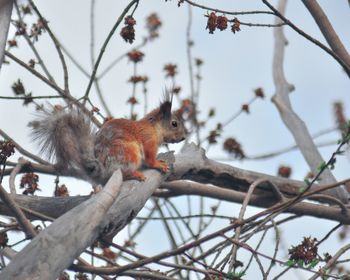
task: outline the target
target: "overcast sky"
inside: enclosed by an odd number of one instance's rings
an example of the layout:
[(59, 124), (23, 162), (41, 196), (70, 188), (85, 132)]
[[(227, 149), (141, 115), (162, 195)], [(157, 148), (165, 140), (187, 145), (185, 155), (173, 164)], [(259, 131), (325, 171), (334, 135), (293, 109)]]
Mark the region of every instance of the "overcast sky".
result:
[[(295, 142), (283, 124), (276, 109), (270, 100), (274, 92), (272, 77), (272, 55), (273, 37), (271, 28), (241, 26), (241, 32), (234, 34), (228, 31), (209, 34), (206, 25), (205, 10), (194, 8), (191, 34), (194, 44), (192, 55), (204, 60), (199, 106), (204, 120), (209, 109), (215, 107), (217, 115), (208, 124), (208, 129), (214, 128), (216, 123), (225, 121), (251, 99), (255, 88), (262, 87), (266, 95), (265, 100), (258, 100), (250, 107), (251, 115), (243, 114), (225, 128), (223, 138), (232, 136), (241, 142), (246, 154), (253, 156), (289, 146)], [(336, 101), (342, 101), (348, 118), (350, 114), (350, 81), (337, 62), (322, 50), (286, 27), (286, 36), (289, 43), (285, 54), (285, 71), (287, 80), (297, 88), (290, 96), (294, 109), (304, 121), (312, 134), (335, 126), (332, 103)], [(186, 52), (186, 31), (188, 16), (188, 5), (177, 6), (177, 1), (141, 1), (134, 16), (137, 21), (135, 46), (139, 44), (146, 34), (145, 17), (155, 11), (163, 22), (159, 38), (142, 49), (145, 54), (144, 60), (138, 67), (138, 73), (149, 76), (149, 108), (157, 106), (164, 88), (170, 82), (164, 78), (163, 66), (167, 63), (178, 64), (179, 74), (175, 81), (182, 87), (182, 96), (188, 96), (190, 88)], [(35, 2), (59, 40), (73, 55), (87, 71), (91, 72), (90, 47), (90, 1), (41, 1)], [(119, 117), (128, 116), (130, 110), (126, 102), (131, 93), (131, 85), (126, 82), (133, 73), (133, 65), (124, 58), (100, 83), (106, 99), (114, 115)], [(33, 118), (34, 106), (22, 107), (21, 101), (0, 100), (0, 127), (23, 146), (36, 153), (38, 147), (32, 144), (26, 124)], [(293, 169), (292, 177), (301, 180), (309, 170), (299, 152), (293, 152), (265, 161), (233, 161), (229, 163), (235, 166), (275, 175), (280, 164), (290, 165)], [(2, 67), (0, 78), (0, 96), (13, 96), (11, 85), (20, 77), (28, 91), (32, 91), (34, 95), (54, 95), (54, 91), (12, 63)], [(96, 57), (105, 38), (128, 1), (105, 1), (96, 2), (96, 29), (95, 55)], [(342, 0), (319, 1), (325, 11), (346, 48), (350, 50), (349, 22), (350, 12), (348, 1)], [(300, 1), (288, 1), (286, 16), (299, 27), (322, 42), (325, 42), (313, 19)], [(62, 86), (62, 69), (55, 48), (45, 33), (37, 45), (49, 69)], [(303, 231), (292, 223), (284, 230), (295, 232), (288, 242), (299, 242), (302, 236), (315, 233), (315, 226), (320, 237), (331, 228), (332, 224), (307, 218)], [(268, 10), (260, 1), (245, 1), (241, 0), (211, 1), (199, 1), (208, 6), (215, 4), (217, 8), (229, 11), (256, 10)], [(114, 59), (132, 47), (119, 37), (120, 27), (107, 47), (99, 69), (103, 70)], [(89, 81), (68, 59), (70, 89), (74, 96), (82, 96)], [(338, 159), (334, 173), (338, 179), (348, 178), (349, 172), (349, 156)], [(242, 22), (261, 23), (273, 23), (274, 19), (271, 15), (237, 16)], [(26, 62), (33, 57), (24, 40), (20, 39), (14, 53)], [(90, 193), (90, 188), (84, 183), (74, 180), (70, 185), (80, 185), (70, 192), (77, 194)], [(53, 178), (43, 178), (40, 182), (45, 194), (51, 194)], [(211, 158), (227, 157), (219, 145), (210, 149), (209, 154)], [(142, 244), (150, 254), (161, 250), (153, 245), (155, 241), (150, 233), (148, 246)], [(320, 149), (324, 157), (328, 159), (337, 146)], [(317, 140), (322, 141), (339, 139), (339, 133), (335, 132)], [(224, 206), (225, 211), (232, 211), (233, 216), (238, 207), (230, 205)], [(91, 96), (98, 107), (98, 100), (94, 89)], [(136, 112), (143, 113), (143, 105), (139, 105)], [(137, 95), (142, 101), (142, 95), (140, 87)], [(45, 184), (50, 185), (50, 191), (45, 190)], [(72, 182), (64, 178), (62, 182)]]

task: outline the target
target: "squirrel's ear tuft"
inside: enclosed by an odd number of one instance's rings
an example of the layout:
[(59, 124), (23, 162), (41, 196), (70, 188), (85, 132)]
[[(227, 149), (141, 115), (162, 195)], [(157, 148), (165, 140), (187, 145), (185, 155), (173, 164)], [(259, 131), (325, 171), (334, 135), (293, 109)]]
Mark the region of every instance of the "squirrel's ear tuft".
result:
[(160, 105), (160, 112), (162, 116), (163, 119), (167, 119), (166, 120), (171, 118), (171, 113), (172, 103), (173, 93), (172, 95), (168, 89), (165, 89), (163, 97), (163, 101)]
[(160, 108), (161, 118), (164, 120), (170, 120), (171, 116), (171, 109), (172, 105), (170, 101), (165, 101), (160, 104)]

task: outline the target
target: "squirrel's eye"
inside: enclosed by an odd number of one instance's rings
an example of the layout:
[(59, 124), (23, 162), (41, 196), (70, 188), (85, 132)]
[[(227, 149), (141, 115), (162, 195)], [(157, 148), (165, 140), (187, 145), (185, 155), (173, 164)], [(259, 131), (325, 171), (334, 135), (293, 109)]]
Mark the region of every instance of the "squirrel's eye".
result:
[(173, 127), (177, 127), (177, 122), (176, 121), (172, 121), (172, 125)]

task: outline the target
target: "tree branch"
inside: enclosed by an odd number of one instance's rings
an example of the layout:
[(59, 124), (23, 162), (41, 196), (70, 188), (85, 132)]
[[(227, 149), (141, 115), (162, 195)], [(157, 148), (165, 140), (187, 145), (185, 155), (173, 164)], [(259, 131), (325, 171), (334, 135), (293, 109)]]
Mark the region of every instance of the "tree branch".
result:
[[(105, 220), (105, 216), (120, 192), (120, 188), (122, 181), (122, 176), (119, 169), (112, 176), (102, 191), (88, 200), (73, 209), (53, 222), (49, 227), (42, 231), (21, 251), (16, 256), (10, 264), (5, 268), (1, 274), (1, 279), (32, 279), (36, 278), (47, 279), (56, 279), (64, 269), (70, 265), (77, 256), (88, 246), (105, 230), (108, 230), (108, 225)], [(57, 255), (62, 256), (57, 259)], [(49, 253), (54, 251), (55, 254)]]
[(318, 2), (314, 0), (302, 0), (302, 1), (316, 22), (320, 29), (327, 42), (333, 51), (337, 54), (339, 58), (343, 60), (347, 65), (350, 69), (350, 56), (342, 42), (335, 31), (327, 16), (322, 9)]
[[(316, 173), (318, 167), (324, 161), (313, 141), (311, 136), (305, 124), (294, 111), (289, 98), (289, 93), (295, 88), (288, 83), (285, 77), (283, 68), (284, 56), (284, 52), (286, 41), (283, 31), (283, 27), (274, 28), (275, 41), (273, 63), (273, 75), (276, 91), (275, 95), (272, 98), (273, 103), (275, 104), (280, 114), (281, 118), (293, 136), (312, 172)], [(348, 202), (349, 196), (345, 189), (341, 186), (336, 189), (330, 190), (329, 194), (336, 197), (344, 202)], [(326, 169), (321, 176), (322, 182), (326, 184), (331, 184), (337, 181), (329, 169)], [(283, 14), (286, 6), (286, 0), (280, 1), (278, 10)], [(276, 23), (281, 21), (276, 17)]]
[(13, 0), (2, 0), (0, 3), (0, 70), (4, 59), (4, 53), (7, 41), (8, 32), (11, 19), (12, 10), (13, 6)]

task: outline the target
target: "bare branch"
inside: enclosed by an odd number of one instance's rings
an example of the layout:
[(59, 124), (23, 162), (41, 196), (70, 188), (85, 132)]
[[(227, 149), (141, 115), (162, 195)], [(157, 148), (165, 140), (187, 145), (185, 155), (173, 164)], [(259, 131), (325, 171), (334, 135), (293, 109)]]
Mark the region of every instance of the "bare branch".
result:
[(282, 13), (281, 13), (273, 6), (266, 0), (262, 0), (262, 2), (270, 8), (275, 14), (278, 17), (289, 26), (299, 34), (322, 49), (330, 55), (341, 65), (349, 77), (350, 75), (350, 67), (334, 52), (326, 46), (319, 41), (309, 35), (303, 31), (291, 22), (291, 21), (284, 17)]
[(269, 11), (258, 11), (260, 10), (252, 11), (246, 11), (232, 12), (214, 8), (209, 7), (202, 5), (199, 4), (189, 0), (185, 0), (187, 3), (195, 7), (202, 8), (200, 9), (208, 10), (220, 13), (232, 15), (242, 15), (261, 14), (266, 14), (273, 15), (273, 13)]
[(29, 152), (25, 149), (22, 147), (8, 135), (2, 130), (0, 128), (0, 134), (5, 140), (9, 140), (13, 143), (18, 151), (23, 155), (28, 157), (33, 160), (37, 162), (45, 165), (49, 164), (48, 162), (33, 154)]
[[(109, 209), (120, 192), (120, 186), (122, 182), (122, 176), (119, 169), (112, 176), (102, 191), (93, 197), (67, 213), (52, 223), (51, 226), (40, 232), (38, 236), (21, 251), (20, 251), (9, 265), (5, 268), (1, 274), (1, 279), (24, 279), (40, 277), (46, 279), (56, 279), (63, 270), (70, 265), (75, 258), (105, 230), (107, 225), (104, 221), (106, 213)], [(56, 253), (54, 254), (48, 253), (48, 247)], [(57, 258), (57, 254), (65, 257)], [(73, 224), (72, 220), (76, 221)], [(65, 238), (70, 235), (70, 238)]]
[(27, 219), (20, 208), (17, 205), (15, 201), (12, 196), (7, 193), (4, 188), (0, 184), (0, 197), (1, 199), (7, 207), (9, 207), (21, 226), (22, 226), (28, 238), (32, 238), (32, 237), (36, 236), (36, 232), (31, 224)]
[(69, 88), (68, 77), (69, 79), (68, 72), (68, 71), (64, 56), (62, 52), (61, 47), (58, 41), (48, 25), (48, 23), (44, 17), (43, 17), (38, 9), (32, 0), (28, 0), (33, 9), (36, 13), (42, 22), (49, 35), (53, 42), (58, 54), (60, 60), (62, 65), (64, 76), (64, 91), (66, 95), (70, 95)]
[[(313, 141), (311, 136), (305, 124), (293, 110), (289, 97), (289, 93), (294, 89), (293, 86), (288, 83), (285, 77), (283, 68), (284, 56), (284, 52), (286, 41), (283, 31), (283, 27), (274, 29), (275, 42), (273, 62), (273, 76), (276, 89), (276, 92), (272, 99), (278, 110), (283, 121), (292, 134), (312, 172), (316, 172), (319, 165), (324, 161)], [(345, 202), (348, 202), (349, 195), (343, 187), (337, 188), (328, 192), (332, 195)], [(324, 183), (329, 184), (337, 182), (335, 178), (329, 169), (325, 169), (321, 177)], [(286, 0), (279, 1), (279, 9), (283, 15), (286, 5)], [(276, 23), (280, 22), (280, 20), (276, 18)]]
[(4, 53), (7, 41), (8, 32), (10, 24), (13, 5), (14, 0), (2, 0), (0, 3), (0, 70), (4, 59)]
[(89, 82), (87, 88), (85, 92), (84, 98), (87, 98), (89, 94), (93, 81), (94, 82), (99, 65), (103, 56), (105, 50), (108, 44), (114, 33), (125, 16), (131, 8), (133, 6), (138, 3), (139, 0), (132, 0), (126, 7), (121, 14), (108, 35), (101, 49), (94, 66)]
[(317, 1), (313, 0), (302, 0), (304, 4), (311, 14), (319, 27), (327, 42), (333, 51), (337, 54), (339, 58), (343, 60), (347, 65), (350, 69), (350, 58), (349, 54), (346, 49), (333, 27), (328, 18)]
[(10, 193), (13, 195), (16, 194), (15, 179), (17, 175), (23, 167), (25, 165), (29, 163), (28, 161), (21, 157), (20, 157), (16, 166), (12, 171), (10, 175), (9, 182), (10, 189)]
[(342, 254), (343, 255), (346, 251), (350, 250), (350, 244), (347, 244), (338, 250), (333, 256), (326, 264), (326, 265), (321, 268), (320, 269), (315, 275), (308, 279), (311, 280), (316, 280), (319, 276), (320, 278), (321, 273), (325, 273), (328, 269), (333, 267), (336, 263), (336, 262)]

